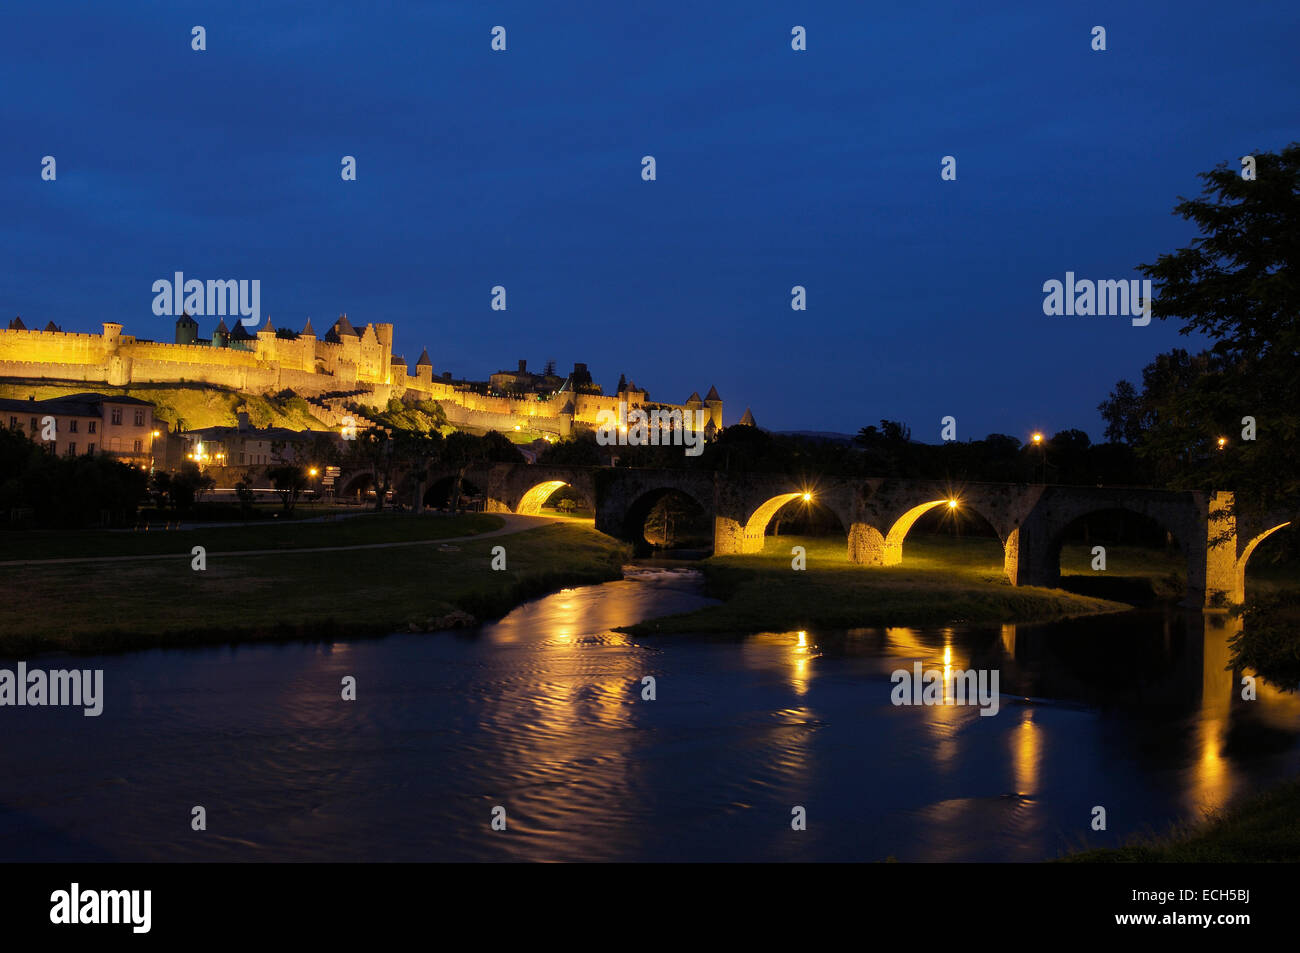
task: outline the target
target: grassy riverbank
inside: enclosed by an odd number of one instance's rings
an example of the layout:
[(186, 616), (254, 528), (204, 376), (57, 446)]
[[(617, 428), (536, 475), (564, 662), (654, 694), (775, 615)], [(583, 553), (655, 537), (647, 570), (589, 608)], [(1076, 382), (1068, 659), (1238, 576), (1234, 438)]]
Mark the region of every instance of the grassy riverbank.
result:
[[(5, 566), (0, 585), (0, 655), (18, 658), (45, 651), (97, 652), (154, 647), (272, 640), (344, 638), (426, 627), (455, 610), (481, 619), (497, 617), (523, 601), (566, 587), (619, 578), (629, 551), (621, 544), (578, 523), (555, 524), (505, 535), (440, 544), (436, 540), (499, 528), (499, 517), (472, 515), (461, 517), (362, 517), (329, 524), (196, 530), (166, 534), (107, 534), (82, 556), (132, 548), (134, 555), (149, 555), (162, 537), (175, 558)], [(427, 538), (430, 544), (312, 553), (285, 551), (285, 544), (324, 546), (406, 543)], [(206, 571), (191, 569), (190, 544), (206, 546), (209, 554)], [(507, 569), (493, 572), (491, 549), (505, 546)], [(257, 549), (257, 555), (223, 558), (213, 553)]]
[(1060, 858), (1065, 863), (1111, 863), (1300, 862), (1300, 779), (1277, 787), (1210, 817), (1202, 824), (1176, 830), (1163, 836), (1138, 839), (1122, 847), (1086, 850)]
[(502, 528), (504, 520), (498, 516), (480, 514), (408, 516), (390, 512), (362, 513), (334, 508), (332, 519), (278, 520), (259, 520), (240, 525), (195, 526), (179, 530), (166, 530), (163, 524), (153, 524), (148, 531), (62, 530), (32, 530), (0, 532), (0, 563), (15, 561), (189, 553), (196, 544), (210, 551), (274, 550), (419, 541), (478, 534)]
[[(902, 567), (871, 568), (847, 562), (844, 541), (830, 538), (769, 537), (762, 555), (714, 557), (701, 563), (708, 594), (725, 601), (722, 605), (649, 621), (626, 628), (632, 634), (725, 633), (890, 626), (1047, 621), (1066, 617), (1123, 610), (1129, 606), (1113, 600), (1054, 589), (1009, 586), (1002, 574), (1000, 545), (993, 539), (921, 537), (907, 540)], [(1109, 554), (1112, 575), (1150, 577), (1150, 588), (1181, 591), (1176, 565), (1117, 550)], [(1077, 554), (1066, 552), (1062, 559), (1064, 573), (1090, 572), (1086, 559), (1078, 566)], [(807, 549), (807, 570), (791, 569), (791, 548), (797, 544)]]

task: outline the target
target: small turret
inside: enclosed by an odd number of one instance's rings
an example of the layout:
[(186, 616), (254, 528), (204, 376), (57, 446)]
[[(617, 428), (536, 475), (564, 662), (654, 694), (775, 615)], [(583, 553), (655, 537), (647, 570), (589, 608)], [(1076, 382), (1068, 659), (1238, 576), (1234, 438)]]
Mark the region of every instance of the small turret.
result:
[(175, 322), (175, 343), (179, 345), (193, 345), (197, 343), (199, 326), (197, 321), (184, 310), (182, 314)]
[[(722, 415), (723, 409), (723, 402), (715, 386), (711, 386), (704, 400), (708, 410), (708, 421), (714, 430), (722, 429), (723, 425)], [(706, 426), (706, 433), (710, 432)]]

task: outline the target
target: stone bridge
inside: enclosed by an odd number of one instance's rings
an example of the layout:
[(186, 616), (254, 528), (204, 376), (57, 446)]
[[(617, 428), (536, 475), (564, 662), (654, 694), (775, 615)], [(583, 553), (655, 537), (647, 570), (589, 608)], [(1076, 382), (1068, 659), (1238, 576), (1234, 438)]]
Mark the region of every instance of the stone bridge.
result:
[(800, 498), (813, 499), (833, 512), (846, 530), (847, 559), (868, 566), (900, 565), (907, 532), (924, 513), (941, 506), (961, 507), (977, 513), (991, 525), (1003, 546), (1005, 575), (1012, 585), (1055, 586), (1060, 581), (1059, 560), (1065, 529), (1078, 518), (1101, 511), (1123, 510), (1151, 518), (1174, 536), (1187, 560), (1187, 605), (1209, 607), (1244, 601), (1245, 566), (1260, 541), (1291, 522), (1292, 513), (1258, 513), (1243, 505), (1234, 506), (1232, 494), (1138, 488), (972, 483), (880, 478), (803, 480), (785, 475), (665, 469), (597, 468), (519, 464), (494, 464), (472, 467), (465, 476), (485, 493), (487, 511), (537, 514), (548, 497), (562, 486), (572, 487), (594, 510), (596, 530), (621, 539), (640, 544), (647, 515), (661, 497), (675, 490), (694, 500), (714, 524), (714, 554), (725, 555), (762, 552), (768, 522), (783, 505)]

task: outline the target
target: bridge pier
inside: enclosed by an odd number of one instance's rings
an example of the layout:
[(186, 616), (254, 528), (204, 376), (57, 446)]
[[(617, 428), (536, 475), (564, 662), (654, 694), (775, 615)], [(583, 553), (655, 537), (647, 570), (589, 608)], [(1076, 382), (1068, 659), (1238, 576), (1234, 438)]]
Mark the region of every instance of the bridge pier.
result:
[(868, 566), (886, 566), (885, 558), (886, 542), (884, 535), (874, 526), (866, 522), (856, 521), (850, 524), (848, 532), (848, 557), (851, 562)]

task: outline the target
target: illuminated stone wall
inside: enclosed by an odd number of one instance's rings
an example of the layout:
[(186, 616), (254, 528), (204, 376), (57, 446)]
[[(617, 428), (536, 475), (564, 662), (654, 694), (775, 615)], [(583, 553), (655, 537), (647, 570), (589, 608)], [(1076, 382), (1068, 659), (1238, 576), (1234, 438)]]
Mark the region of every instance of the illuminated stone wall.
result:
[[(288, 388), (306, 397), (341, 392), (359, 392), (358, 403), (385, 406), (391, 397), (410, 397), (441, 402), (452, 425), (482, 430), (510, 431), (517, 425), (526, 430), (569, 436), (575, 423), (595, 428), (602, 422), (602, 412), (617, 415), (621, 399), (633, 410), (645, 402), (645, 391), (633, 390), (623, 395), (555, 394), (542, 400), (484, 395), (434, 376), (428, 363), (411, 370), (392, 359), (393, 325), (385, 323), (367, 324), (358, 337), (345, 334), (337, 344), (308, 334), (291, 339), (277, 337), (274, 330), (260, 329), (253, 340), (225, 347), (137, 340), (115, 322), (104, 322), (102, 334), (0, 330), (0, 376), (34, 379), (54, 379), (122, 386), (145, 383), (200, 382), (250, 393), (274, 393)], [(704, 411), (706, 424), (722, 428), (722, 403), (719, 399), (691, 406), (666, 404), (656, 405), (682, 411), (685, 420), (695, 406)]]

